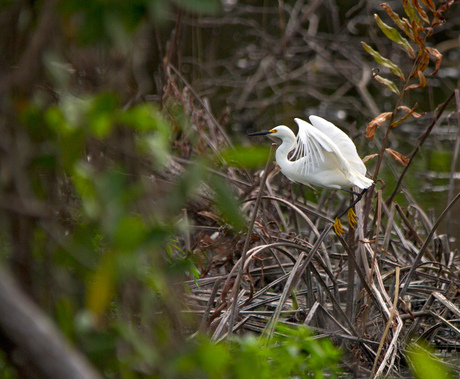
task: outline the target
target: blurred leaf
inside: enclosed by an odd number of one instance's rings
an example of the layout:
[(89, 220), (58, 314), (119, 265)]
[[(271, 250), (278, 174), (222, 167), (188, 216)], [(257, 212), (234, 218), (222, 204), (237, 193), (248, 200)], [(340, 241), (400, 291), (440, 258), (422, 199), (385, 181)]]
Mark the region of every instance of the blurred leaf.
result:
[(56, 106), (51, 106), (46, 110), (44, 118), (45, 118), (45, 121), (50, 128), (57, 133), (64, 134), (68, 134), (74, 132), (76, 128), (74, 124), (68, 122), (62, 111)]
[(405, 32), (405, 33), (409, 38), (414, 39), (413, 33), (411, 29), (406, 23), (401, 20), (398, 14), (393, 11), (389, 4), (385, 3), (381, 3), (383, 4), (380, 4), (398, 27)]
[(436, 8), (432, 0), (420, 0), (431, 10), (429, 11), (435, 12), (436, 10)]
[[(142, 361), (143, 368), (146, 372), (150, 372), (155, 365), (162, 365), (165, 363), (161, 361), (161, 356), (155, 345), (148, 341), (142, 329), (137, 327), (131, 323), (118, 322), (116, 327), (120, 335), (130, 348), (125, 350), (127, 351), (117, 353), (117, 359), (128, 363), (132, 366), (136, 366)], [(134, 375), (131, 370), (127, 370), (124, 375), (122, 375), (123, 378), (132, 379), (139, 377)]]
[(89, 106), (86, 115), (88, 122), (89, 129), (94, 136), (101, 138), (108, 136), (112, 129), (114, 121), (114, 116), (119, 106), (119, 101), (116, 95), (112, 93), (108, 93), (99, 95), (89, 101)]
[(157, 170), (162, 170), (167, 167), (167, 164), (171, 162), (172, 158), (170, 148), (171, 143), (169, 139), (159, 132), (150, 132), (143, 134), (136, 139), (136, 146), (139, 152), (147, 154), (153, 157), (153, 162)]
[(96, 317), (100, 317), (105, 311), (114, 295), (115, 283), (115, 258), (113, 254), (114, 253), (104, 252), (101, 262), (91, 278), (87, 289), (86, 298), (86, 306)]
[(207, 175), (204, 164), (195, 162), (188, 166), (186, 171), (179, 176), (173, 188), (169, 191), (168, 196), (165, 202), (166, 207), (170, 212), (175, 213), (179, 212), (186, 202), (195, 196), (203, 181)]
[(180, 356), (175, 360), (174, 365), (177, 369), (179, 374), (189, 377), (194, 377), (223, 378), (227, 376), (230, 362), (233, 360), (227, 345), (223, 343), (217, 344), (213, 343), (203, 336), (199, 335), (197, 339), (197, 343), (194, 346), (195, 349), (191, 353)]
[(74, 301), (70, 298), (61, 298), (56, 303), (56, 311), (55, 309), (56, 318), (59, 328), (69, 340), (74, 340), (74, 324), (75, 306)]
[(171, 145), (172, 129), (171, 125), (165, 121), (163, 117), (155, 105), (148, 103), (142, 103), (122, 112), (117, 115), (117, 121), (131, 127), (140, 132), (136, 142), (139, 152), (153, 156), (156, 169), (162, 170), (172, 160), (170, 150)]
[(388, 79), (382, 77), (378, 75), (375, 75), (374, 78), (376, 80), (382, 84), (383, 84), (391, 91), (399, 95), (401, 93), (395, 84), (395, 83)]
[(219, 11), (221, 7), (220, 3), (216, 0), (174, 0), (172, 1), (181, 7), (190, 12), (202, 14), (215, 14)]
[(402, 154), (389, 148), (387, 148), (384, 150), (388, 153), (396, 160), (401, 164), (404, 166), (407, 166), (409, 162), (409, 159)]
[(361, 42), (365, 50), (370, 54), (371, 54), (377, 63), (385, 67), (389, 68), (392, 73), (398, 76), (401, 80), (405, 80), (404, 76), (400, 68), (390, 60), (382, 56), (368, 45), (364, 42)]
[(392, 114), (392, 112), (384, 112), (379, 115), (372, 120), (368, 125), (366, 129), (366, 137), (372, 140), (374, 138), (377, 128), (381, 126), (383, 122), (390, 118)]
[(442, 55), (437, 49), (429, 47), (426, 47), (427, 50), (429, 54), (433, 56), (436, 60), (435, 67), (435, 69), (431, 75), (436, 75), (441, 65), (442, 61)]
[(92, 178), (91, 172), (91, 168), (87, 165), (82, 163), (83, 164), (76, 165), (73, 173), (72, 180), (77, 192), (81, 199), (83, 208), (87, 215), (91, 218), (97, 218), (100, 214), (101, 210), (101, 206), (97, 199), (95, 187)]
[(438, 378), (453, 379), (454, 377), (446, 365), (439, 359), (434, 356), (434, 353), (432, 348), (425, 344), (411, 344), (406, 352), (409, 359), (410, 367), (413, 374), (416, 379), (429, 379)]
[(213, 179), (213, 185), (212, 187), (215, 193), (215, 201), (218, 208), (224, 220), (228, 223), (238, 232), (245, 228), (246, 223), (242, 215), (240, 210), (240, 206), (238, 202), (235, 198), (233, 191), (229, 188), (228, 184), (219, 178), (215, 177)]
[(265, 146), (254, 146), (248, 147), (240, 146), (236, 146), (235, 149), (229, 148), (225, 150), (221, 154), (224, 159), (229, 165), (234, 167), (251, 169), (258, 168), (266, 163), (269, 152), (269, 148)]
[(429, 23), (430, 22), (428, 17), (426, 13), (419, 3), (418, 0), (411, 0), (413, 5), (417, 11), (420, 17), (425, 23)]
[(144, 242), (147, 235), (147, 230), (143, 220), (139, 217), (133, 216), (123, 217), (115, 233), (114, 239), (113, 243), (115, 248), (127, 253), (132, 253), (136, 249)]
[(59, 3), (60, 9), (67, 24), (64, 30), (68, 31), (77, 32), (77, 36), (81, 42), (85, 44), (114, 42), (116, 46), (124, 48), (123, 44), (126, 40), (126, 38), (119, 39), (124, 34), (132, 33), (148, 13), (148, 6), (147, 1), (142, 0), (130, 1), (122, 1), (114, 2), (102, 0), (70, 0)]
[(54, 83), (55, 87), (61, 90), (67, 90), (70, 84), (71, 76), (75, 70), (70, 63), (66, 62), (56, 51), (45, 51), (43, 55), (43, 63), (46, 69), (46, 71), (52, 82)]
[(412, 6), (409, 2), (409, 0), (402, 0), (403, 5), (405, 12), (409, 18), (412, 23), (414, 21), (417, 25), (417, 26), (421, 25), (420, 19), (418, 18), (416, 13), (413, 7)]
[(157, 107), (150, 103), (141, 103), (120, 113), (117, 117), (117, 121), (126, 125), (134, 129), (142, 132), (159, 130), (162, 131), (167, 131), (171, 129), (166, 123), (160, 113)]
[(387, 37), (391, 40), (395, 42), (400, 45), (403, 49), (407, 51), (409, 55), (413, 58), (415, 58), (415, 53), (412, 47), (408, 41), (400, 35), (400, 34), (396, 29), (392, 28), (383, 22), (377, 14), (374, 15), (374, 16), (377, 23), (380, 28)]

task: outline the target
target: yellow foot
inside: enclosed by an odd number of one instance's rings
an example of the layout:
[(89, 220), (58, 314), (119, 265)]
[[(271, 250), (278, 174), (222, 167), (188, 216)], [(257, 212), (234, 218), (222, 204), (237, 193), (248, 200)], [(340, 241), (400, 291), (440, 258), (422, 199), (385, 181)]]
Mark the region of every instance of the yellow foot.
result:
[(357, 217), (353, 209), (351, 207), (348, 212), (348, 218), (350, 226), (354, 229), (357, 224)]
[(345, 232), (339, 219), (337, 218), (336, 217), (334, 224), (334, 229), (335, 233), (339, 236), (343, 236), (341, 235), (345, 233)]

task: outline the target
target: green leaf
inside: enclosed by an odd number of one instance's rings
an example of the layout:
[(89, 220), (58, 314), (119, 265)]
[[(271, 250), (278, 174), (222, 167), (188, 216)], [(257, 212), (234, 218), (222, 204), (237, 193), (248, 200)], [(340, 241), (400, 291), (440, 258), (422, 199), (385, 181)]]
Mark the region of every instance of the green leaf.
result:
[(120, 222), (114, 236), (114, 240), (113, 243), (115, 247), (121, 251), (131, 253), (136, 249), (144, 242), (147, 235), (147, 230), (143, 220), (139, 217), (132, 216), (128, 216), (123, 218)]
[(55, 132), (63, 135), (67, 135), (73, 133), (76, 128), (74, 124), (68, 122), (67, 118), (59, 107), (55, 106), (50, 106), (46, 111), (44, 117), (45, 121), (49, 128)]
[(369, 54), (373, 56), (374, 60), (379, 64), (385, 67), (390, 69), (390, 71), (404, 81), (405, 79), (401, 69), (395, 64), (390, 60), (384, 57), (379, 53), (373, 49), (368, 45), (364, 42), (361, 42), (364, 48)]
[(261, 167), (262, 165), (266, 163), (269, 152), (269, 148), (266, 146), (254, 146), (248, 147), (240, 146), (236, 146), (235, 149), (229, 148), (223, 151), (221, 155), (224, 160), (231, 166), (241, 168), (253, 169)]
[(161, 125), (165, 123), (162, 118), (156, 107), (149, 103), (142, 103), (135, 106), (124, 111), (117, 116), (117, 121), (130, 127), (141, 132), (156, 130), (161, 129), (166, 129)]
[(86, 307), (96, 316), (101, 316), (108, 306), (114, 294), (115, 288), (115, 258), (112, 253), (105, 252), (102, 261), (97, 269), (94, 273), (87, 289), (86, 300)]
[(75, 165), (73, 174), (72, 179), (73, 183), (78, 194), (81, 198), (83, 209), (87, 215), (91, 218), (96, 218), (100, 215), (101, 209), (101, 204), (97, 201), (96, 190), (93, 181), (91, 169), (87, 164), (82, 163)]
[(380, 83), (385, 85), (389, 90), (399, 95), (401, 93), (395, 84), (395, 83), (388, 79), (382, 77), (378, 75), (375, 75), (374, 78), (375, 79)]
[(233, 191), (229, 190), (229, 185), (220, 179), (221, 178), (214, 177), (213, 184), (213, 189), (215, 193), (215, 201), (218, 208), (221, 213), (222, 218), (229, 224), (237, 231), (240, 231), (244, 229), (246, 223), (241, 213), (239, 204), (234, 195)]
[(206, 174), (204, 164), (195, 162), (190, 165), (185, 172), (181, 174), (175, 184), (170, 190), (166, 199), (165, 198), (166, 207), (171, 213), (178, 212), (185, 204), (189, 199), (196, 195)]
[(407, 352), (412, 373), (416, 379), (422, 379), (441, 378), (452, 379), (454, 377), (445, 364), (439, 359), (434, 356), (434, 353), (430, 347), (425, 344), (421, 345), (417, 344), (412, 344), (409, 348)]
[(396, 29), (392, 28), (382, 21), (379, 16), (376, 14), (374, 16), (378, 25), (383, 32), (389, 39), (398, 44), (405, 50), (407, 51), (409, 55), (413, 58), (415, 58), (415, 53), (412, 47), (408, 41), (404, 38), (401, 35)]
[(418, 24), (417, 25), (421, 24), (419, 18), (418, 18), (415, 10), (409, 0), (403, 0), (403, 5), (405, 12), (410, 19), (411, 22), (414, 21)]
[(410, 27), (403, 21), (400, 19), (399, 15), (392, 10), (389, 4), (385, 3), (381, 3), (383, 4), (380, 4), (398, 27), (405, 32), (405, 33), (410, 39), (414, 40), (414, 36), (412, 31)]
[(119, 106), (119, 101), (116, 95), (111, 93), (103, 94), (96, 97), (90, 102), (90, 106), (87, 113), (89, 130), (97, 137), (103, 138), (108, 136), (112, 129), (114, 122), (114, 117)]
[(190, 12), (202, 14), (216, 14), (220, 9), (220, 3), (216, 0), (174, 0), (172, 1), (181, 7)]

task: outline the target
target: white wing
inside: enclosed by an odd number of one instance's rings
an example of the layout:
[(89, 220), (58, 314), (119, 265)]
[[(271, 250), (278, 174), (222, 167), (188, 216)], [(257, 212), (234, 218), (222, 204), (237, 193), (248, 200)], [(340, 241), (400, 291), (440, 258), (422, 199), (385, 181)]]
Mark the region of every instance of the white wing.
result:
[[(328, 164), (333, 164), (347, 176), (350, 171), (350, 166), (338, 147), (328, 135), (319, 129), (314, 127), (306, 121), (296, 118), (295, 120), (299, 128), (297, 135), (296, 143), (292, 159), (298, 161), (299, 175), (306, 175)], [(325, 152), (332, 153), (327, 155), (328, 162), (326, 162)]]
[(323, 133), (329, 137), (335, 144), (353, 169), (363, 175), (367, 174), (366, 173), (366, 168), (364, 164), (358, 155), (356, 147), (350, 138), (341, 130), (332, 123), (320, 117), (316, 116), (310, 116), (309, 118), (312, 124), (315, 128)]

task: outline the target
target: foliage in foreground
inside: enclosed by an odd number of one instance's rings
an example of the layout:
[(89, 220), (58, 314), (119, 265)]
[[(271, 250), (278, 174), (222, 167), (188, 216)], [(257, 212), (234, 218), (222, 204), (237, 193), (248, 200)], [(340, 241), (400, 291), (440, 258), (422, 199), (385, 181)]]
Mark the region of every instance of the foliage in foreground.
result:
[[(234, 233), (245, 228), (244, 221), (231, 191), (203, 163), (190, 165), (186, 171), (171, 181), (173, 129), (153, 104), (140, 104), (123, 111), (116, 96), (108, 93), (83, 99), (67, 99), (46, 109), (32, 103), (20, 113), (21, 126), (28, 137), (40, 137), (43, 150), (37, 149), (34, 161), (38, 164), (29, 169), (28, 174), (41, 201), (50, 201), (45, 186), (58, 185), (66, 203), (57, 202), (55, 206), (65, 213), (65, 225), (49, 220), (45, 228), (40, 224), (34, 224), (34, 255), (37, 262), (29, 275), (39, 274), (45, 265), (53, 265), (50, 287), (35, 287), (35, 295), (49, 305), (48, 312), (54, 314), (61, 330), (103, 372), (130, 377), (136, 372), (161, 377), (188, 377), (195, 375), (202, 377), (282, 377), (312, 373), (321, 377), (323, 368), (335, 373), (340, 356), (327, 340), (314, 340), (307, 329), (282, 330), (283, 335), (270, 340), (247, 336), (217, 343), (202, 335), (187, 341), (183, 331), (196, 324), (195, 319), (183, 317), (182, 280), (200, 277), (196, 260), (190, 258), (189, 252), (179, 248), (175, 238), (188, 232), (190, 227), (186, 219), (180, 215), (188, 200), (195, 198), (201, 185), (212, 185), (214, 210)], [(124, 157), (128, 160), (113, 159), (111, 149), (118, 141), (118, 133), (124, 133), (123, 144), (133, 148)], [(61, 231), (67, 236), (55, 244), (55, 231)], [(43, 177), (44, 163), (48, 172), (56, 172), (56, 177)], [(148, 162), (145, 168), (134, 168), (133, 163)], [(150, 180), (149, 172), (166, 181)], [(76, 293), (69, 297), (68, 288)], [(105, 152), (100, 155), (100, 146)]]
[(338, 365), (341, 357), (338, 349), (334, 347), (330, 341), (326, 339), (321, 340), (313, 339), (310, 330), (304, 327), (298, 327), (294, 329), (283, 328), (278, 330), (281, 334), (270, 340), (251, 335), (247, 335), (243, 337), (234, 337), (228, 342), (213, 343), (204, 337), (198, 338), (197, 343), (189, 354), (180, 357), (174, 362), (177, 372), (185, 376), (202, 377), (206, 374), (209, 378), (268, 378), (306, 377), (313, 375), (317, 378), (330, 377), (335, 378), (339, 371)]
[[(62, 332), (105, 376), (130, 378), (139, 376), (164, 377), (278, 377), (315, 375), (320, 378), (323, 372), (336, 373), (340, 355), (327, 340), (313, 340), (307, 328), (281, 329), (269, 340), (248, 336), (220, 341), (192, 333), (199, 329), (212, 334), (215, 324), (203, 317), (203, 301), (197, 295), (210, 289), (202, 282), (221, 270), (229, 277), (240, 252), (251, 209), (240, 205), (239, 199), (247, 200), (258, 183), (245, 169), (260, 166), (266, 158), (266, 150), (248, 148), (236, 153), (206, 116), (205, 110), (192, 102), (184, 88), (180, 90), (173, 76), (165, 76), (161, 107), (149, 101), (128, 100), (96, 86), (92, 94), (71, 95), (68, 87), (74, 82), (83, 83), (85, 70), (69, 69), (60, 55), (44, 54), (45, 81), (21, 89), (13, 82), (2, 105), (6, 117), (1, 125), (3, 138), (1, 167), (2, 193), (2, 264), (10, 266), (22, 286), (56, 322)], [(115, 43), (119, 54), (126, 53), (124, 43), (137, 28), (155, 12), (142, 0), (139, 7), (113, 10), (102, 2), (95, 2), (102, 12), (92, 13), (72, 2), (74, 7), (64, 7), (63, 25), (68, 25), (69, 40), (77, 30), (83, 44), (102, 39), (105, 44)], [(252, 243), (264, 238), (296, 238), (281, 222), (296, 224), (299, 220), (288, 211), (273, 212), (269, 203), (259, 221)], [(316, 280), (315, 290), (308, 288), (307, 300), (326, 305), (333, 298), (327, 284), (321, 289), (323, 277), (335, 286), (348, 258), (333, 251), (338, 263), (335, 277), (317, 262), (321, 275), (313, 265), (304, 278), (307, 284)], [(268, 285), (263, 256), (250, 274), (259, 270), (260, 277), (247, 275), (244, 286), (249, 291)], [(400, 245), (412, 247), (412, 243), (393, 243), (389, 237), (386, 242), (394, 256), (411, 256), (412, 250), (398, 255)], [(434, 288), (439, 283), (438, 268), (429, 267), (423, 272)], [(1, 357), (0, 367), (14, 376), (14, 368), (5, 362), (20, 364), (7, 354)], [(294, 254), (310, 248), (310, 240), (295, 240)], [(322, 309), (325, 315), (340, 316), (340, 304)], [(177, 2), (174, 4), (196, 4), (195, 10), (213, 1)], [(213, 309), (214, 319), (225, 325), (221, 311)], [(439, 297), (431, 302), (441, 307), (448, 302)], [(299, 304), (292, 304), (293, 313), (300, 313)], [(226, 289), (214, 304), (226, 299)], [(354, 322), (359, 323), (358, 312), (352, 312)], [(423, 72), (420, 68), (417, 77), (422, 84)], [(294, 255), (286, 249), (282, 252), (291, 259)], [(188, 159), (192, 155), (201, 157), (194, 162)], [(202, 319), (207, 322), (202, 328), (197, 325)], [(274, 298), (278, 295), (274, 290), (267, 293)], [(190, 299), (200, 304), (194, 309)], [(378, 312), (374, 320), (384, 320)], [(293, 196), (287, 190), (282, 197)], [(27, 24), (30, 15), (21, 19)], [(391, 271), (386, 279), (393, 281)], [(257, 327), (248, 322), (245, 327)], [(103, 15), (103, 23), (96, 15)], [(81, 77), (72, 77), (78, 71)]]

